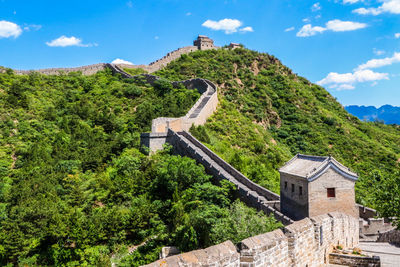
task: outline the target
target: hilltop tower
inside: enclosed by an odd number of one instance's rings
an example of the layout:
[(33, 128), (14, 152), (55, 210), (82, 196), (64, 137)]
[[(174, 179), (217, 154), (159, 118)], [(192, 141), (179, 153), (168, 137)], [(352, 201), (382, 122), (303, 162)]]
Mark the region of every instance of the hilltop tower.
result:
[(355, 202), (355, 195), (354, 186), (358, 178), (357, 174), (352, 172), (346, 167), (341, 164), (332, 157), (327, 157), (311, 156), (298, 154), (288, 162), (279, 170), (280, 174), (280, 180), (281, 212), (286, 215), (295, 220), (299, 220), (307, 217), (311, 217), (324, 214), (331, 212), (342, 212), (357, 218), (359, 217), (358, 208)]
[(198, 35), (197, 39), (193, 41), (194, 46), (195, 46), (200, 50), (204, 50), (217, 48), (214, 45), (214, 41), (208, 37), (203, 35)]

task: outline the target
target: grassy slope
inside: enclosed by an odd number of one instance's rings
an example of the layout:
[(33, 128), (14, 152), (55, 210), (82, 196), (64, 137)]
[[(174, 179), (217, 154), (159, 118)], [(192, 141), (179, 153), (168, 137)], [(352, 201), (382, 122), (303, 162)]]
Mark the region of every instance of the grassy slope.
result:
[(279, 191), (279, 179), (278, 168), (295, 154), (300, 153), (320, 155), (331, 155), (360, 174), (360, 178), (357, 184), (357, 201), (374, 207), (372, 192), (374, 187), (370, 178), (374, 172), (389, 174), (399, 169), (400, 147), (400, 127), (380, 124), (362, 122), (350, 114), (323, 88), (293, 73), (277, 59), (270, 55), (243, 49), (221, 50), (198, 51), (181, 57), (156, 74), (169, 79), (178, 80), (199, 77), (208, 79), (218, 84), (219, 90), (220, 107), (203, 128), (192, 129), (193, 133), (216, 152), (254, 181), (277, 192)]

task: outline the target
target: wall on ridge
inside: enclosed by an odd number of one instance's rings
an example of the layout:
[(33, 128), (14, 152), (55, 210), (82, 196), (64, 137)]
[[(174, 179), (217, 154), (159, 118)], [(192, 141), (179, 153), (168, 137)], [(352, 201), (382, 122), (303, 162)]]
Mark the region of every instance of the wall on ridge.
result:
[(38, 72), (42, 74), (49, 75), (58, 75), (62, 73), (78, 72), (82, 72), (83, 75), (91, 75), (97, 73), (97, 72), (105, 69), (107, 64), (101, 63), (97, 64), (96, 64), (85, 66), (70, 68), (53, 68), (34, 70), (14, 70), (15, 74), (20, 75), (28, 74), (31, 72)]
[[(294, 222), (290, 218), (281, 213), (279, 210), (274, 208), (275, 201), (279, 199), (278, 195), (258, 185), (250, 180), (214, 153), (195, 138), (186, 132), (175, 133), (174, 131), (170, 130), (165, 141), (172, 145), (174, 153), (184, 156), (190, 157), (194, 159), (205, 167), (206, 172), (213, 176), (218, 180), (227, 180), (236, 185), (239, 198), (248, 205), (262, 211), (267, 214), (271, 214), (279, 221), (286, 225)], [(144, 135), (142, 135), (143, 143), (145, 146), (146, 139)], [(149, 135), (155, 135), (153, 132)]]
[[(174, 87), (181, 83), (188, 89), (195, 89), (199, 91), (202, 95), (188, 112), (185, 116), (178, 118), (167, 118), (163, 117), (157, 118), (152, 121), (152, 132), (154, 133), (167, 132), (168, 127), (169, 128), (175, 131), (188, 131), (192, 125), (202, 125), (206, 122), (207, 118), (213, 114), (217, 107), (218, 103), (217, 89), (214, 84), (204, 79), (193, 79), (180, 82), (174, 82)], [(148, 82), (153, 83), (158, 77), (150, 75), (146, 75)]]
[(152, 62), (148, 65), (135, 65), (119, 64), (117, 65), (121, 68), (130, 68), (132, 69), (141, 68), (145, 70), (150, 73), (156, 72), (157, 71), (169, 64), (170, 62), (179, 58), (184, 54), (186, 54), (199, 50), (197, 46), (187, 46), (185, 47), (179, 48), (175, 50), (168, 53), (163, 57), (153, 62)]
[(221, 244), (204, 249), (189, 252), (159, 260), (146, 266), (147, 267), (166, 266), (215, 266), (246, 267), (277, 266), (275, 267), (299, 266), (303, 267), (322, 266), (326, 266), (329, 259), (328, 255), (336, 245), (340, 245), (345, 248), (352, 248), (358, 244), (358, 219), (348, 215), (336, 212), (297, 221), (281, 229), (251, 237), (241, 241), (236, 250), (231, 241), (227, 241)]

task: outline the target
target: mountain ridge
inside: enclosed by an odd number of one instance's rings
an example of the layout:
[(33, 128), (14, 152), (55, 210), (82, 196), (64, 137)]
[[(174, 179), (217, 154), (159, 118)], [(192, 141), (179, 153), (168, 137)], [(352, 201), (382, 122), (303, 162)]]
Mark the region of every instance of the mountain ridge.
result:
[(349, 105), (344, 107), (348, 112), (357, 117), (361, 120), (370, 121), (381, 121), (387, 124), (395, 124), (400, 125), (400, 106), (394, 106), (387, 104), (378, 108), (374, 106), (356, 105)]

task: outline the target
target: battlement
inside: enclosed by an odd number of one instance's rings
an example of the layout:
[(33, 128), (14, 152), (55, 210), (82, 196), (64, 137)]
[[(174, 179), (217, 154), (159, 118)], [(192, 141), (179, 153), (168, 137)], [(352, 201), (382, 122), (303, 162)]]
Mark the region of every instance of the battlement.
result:
[(243, 240), (236, 247), (230, 240), (208, 248), (193, 251), (161, 259), (153, 263), (146, 265), (146, 267), (173, 266), (221, 266), (244, 267), (279, 266), (283, 267), (290, 266), (326, 266), (329, 260), (329, 256), (332, 251), (334, 246), (340, 245), (344, 248), (352, 248), (358, 245), (358, 223), (356, 218), (340, 213), (331, 213), (310, 218), (306, 218), (300, 221), (295, 222), (281, 229), (251, 237)]

